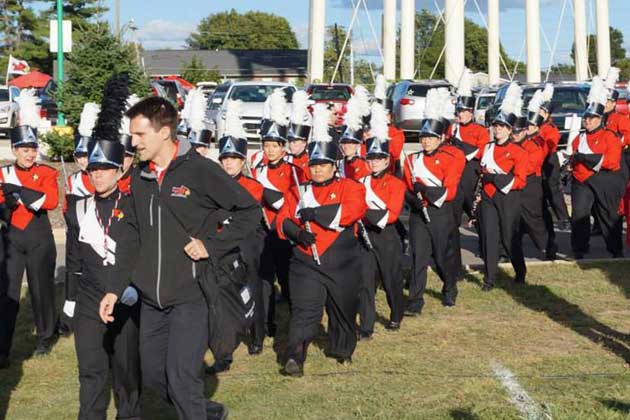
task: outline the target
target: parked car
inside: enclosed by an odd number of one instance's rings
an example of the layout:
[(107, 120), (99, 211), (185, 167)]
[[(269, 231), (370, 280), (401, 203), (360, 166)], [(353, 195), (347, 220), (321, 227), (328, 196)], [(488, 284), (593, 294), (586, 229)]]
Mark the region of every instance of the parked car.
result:
[(426, 97), (428, 90), (435, 88), (445, 87), (451, 89), (453, 88), (446, 80), (423, 80), (419, 81), (407, 80), (403, 80), (391, 86), (388, 91), (388, 97), (391, 101), (393, 114), (392, 123), (403, 130), (408, 140), (411, 137), (416, 137), (421, 128)]
[(217, 82), (197, 82), (196, 87), (201, 89), (202, 92), (206, 98), (209, 98), (215, 90), (217, 86)]
[[(587, 106), (587, 99), (589, 91), (589, 84), (585, 83), (567, 82), (554, 85), (554, 94), (552, 100), (552, 112), (551, 119), (561, 132), (561, 139), (559, 143), (559, 147), (565, 147), (568, 141), (569, 128), (570, 120), (574, 115), (581, 118)], [(498, 113), (509, 84), (505, 84), (499, 88), (493, 105), (489, 107), (486, 113), (486, 124), (490, 123)], [(530, 99), (538, 89), (544, 89), (544, 84), (529, 84), (523, 86), (523, 95), (525, 111)]]
[(478, 124), (485, 125), (485, 114), (487, 109), (493, 104), (496, 94), (496, 89), (489, 88), (485, 88), (476, 93), (475, 98), (474, 119)]
[(627, 82), (621, 82), (616, 84), (616, 90), (620, 93), (616, 103), (616, 110), (620, 113), (628, 115), (630, 113), (630, 109), (628, 106), (629, 93), (627, 89)]
[(11, 85), (9, 87), (0, 85), (0, 133), (8, 137), (10, 134), (10, 130), (16, 126), (19, 122), (19, 107), (15, 101), (15, 99), (20, 95), (20, 89)]
[(304, 90), (306, 91), (310, 99), (316, 103), (328, 103), (335, 115), (335, 126), (339, 126), (343, 125), (343, 118), (346, 112), (346, 105), (353, 93), (352, 85), (337, 83), (331, 84), (310, 84), (306, 86)]
[(164, 94), (159, 95), (167, 98), (179, 109), (183, 108), (184, 103), (187, 93), (183, 86), (179, 82), (175, 80), (153, 80), (152, 85), (156, 84), (163, 88)]
[(51, 80), (42, 88), (38, 89), (37, 94), (40, 100), (39, 104), (41, 117), (50, 120), (52, 125), (56, 125), (58, 112), (57, 103), (54, 98), (57, 88), (55, 81)]
[(290, 83), (249, 81), (250, 82), (227, 82), (218, 86), (208, 101), (208, 108), (206, 114), (206, 126), (213, 134), (215, 141), (219, 139), (223, 134), (226, 109), (228, 100), (239, 100), (242, 102), (241, 109), (242, 114), (241, 117), (245, 131), (249, 140), (260, 141), (260, 126), (263, 113), (264, 103), (269, 95), (277, 88), (285, 88), (291, 94), (295, 92), (296, 88)]

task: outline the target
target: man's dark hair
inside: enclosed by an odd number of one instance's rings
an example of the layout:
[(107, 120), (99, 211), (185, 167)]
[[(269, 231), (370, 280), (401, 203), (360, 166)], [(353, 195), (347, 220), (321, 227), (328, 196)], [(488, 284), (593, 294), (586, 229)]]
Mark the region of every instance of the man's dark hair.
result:
[(125, 115), (130, 119), (140, 115), (150, 120), (153, 129), (157, 131), (166, 126), (170, 128), (171, 134), (171, 139), (175, 140), (176, 131), (178, 120), (178, 112), (171, 102), (164, 98), (154, 96), (143, 99), (128, 109)]

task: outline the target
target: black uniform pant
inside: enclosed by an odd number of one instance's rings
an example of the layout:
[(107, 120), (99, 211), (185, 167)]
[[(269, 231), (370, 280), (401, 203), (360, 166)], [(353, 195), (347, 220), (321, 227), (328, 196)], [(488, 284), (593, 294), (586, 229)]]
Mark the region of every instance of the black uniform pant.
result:
[(543, 164), (543, 193), (545, 206), (550, 206), (558, 220), (565, 221), (569, 219), (569, 217), (560, 181), (561, 175), (559, 159), (556, 152), (551, 152), (546, 158)]
[(480, 162), (476, 158), (466, 163), (460, 182), (460, 187), (463, 194), (463, 209), (470, 218), (473, 218), (472, 212), (474, 200), (475, 187), (476, 187), (480, 171)]
[[(53, 236), (49, 223), (45, 224), (34, 220), (24, 231), (10, 226), (5, 238), (6, 250), (6, 273), (0, 273), (0, 355), (9, 356), (19, 308), (21, 286), (25, 270), (33, 312), (38, 344), (50, 344), (56, 337), (57, 313), (56, 315), (54, 279), (56, 256), (56, 250)], [(43, 224), (44, 228), (37, 228)]]
[(117, 419), (141, 419), (139, 399), (141, 390), (140, 385), (140, 368), (138, 344), (138, 335), (140, 304), (136, 303), (133, 307), (118, 303), (114, 309), (114, 322), (106, 325), (97, 317), (96, 308), (92, 308), (95, 316), (88, 316), (78, 311), (74, 324), (76, 353), (78, 358), (80, 391), (79, 396), (80, 403), (79, 420), (105, 420), (110, 399), (108, 380), (110, 368), (112, 375), (112, 383), (117, 411)]
[[(313, 262), (311, 257), (296, 249), (291, 261), (290, 270), (292, 309), (289, 329), (288, 346), (288, 357), (304, 364), (309, 343), (317, 336), (324, 309), (325, 307), (328, 318), (328, 333), (329, 341), (328, 356), (338, 358), (350, 358), (355, 350), (357, 340), (355, 322), (358, 308), (361, 268), (359, 245), (355, 239), (353, 246), (327, 250), (321, 257), (322, 264), (318, 266)], [(347, 234), (352, 234), (349, 228)]]
[(461, 184), (458, 188), (457, 194), (452, 205), (455, 223), (455, 228), (453, 234), (453, 242), (452, 246), (455, 253), (455, 263), (458, 268), (456, 274), (458, 278), (462, 277), (464, 273), (461, 250), (461, 236), (459, 228), (460, 228), (464, 211), (464, 196)]
[(386, 226), (383, 230), (368, 228), (368, 234), (373, 245), (373, 250), (363, 249), (362, 281), (359, 298), (360, 331), (369, 334), (373, 333), (376, 316), (375, 299), (377, 285), (375, 276), (379, 275), (382, 282), (390, 309), (389, 321), (401, 322), (404, 312), (404, 306), (402, 266), (402, 247), (399, 241), (395, 225), (391, 224)]
[(593, 175), (582, 183), (573, 178), (571, 196), (572, 200), (571, 237), (571, 243), (574, 253), (581, 254), (588, 252), (590, 239), (590, 218), (592, 209), (596, 220), (600, 225), (607, 249), (614, 257), (623, 255), (622, 228), (622, 217), (618, 212), (620, 202), (624, 192), (625, 185), (621, 171), (602, 171)]
[(289, 270), (289, 261), (291, 257), (291, 245), (289, 241), (280, 239), (275, 229), (274, 227), (265, 238), (264, 246), (260, 261), (260, 276), (264, 281), (262, 285), (262, 290), (264, 302), (264, 309), (267, 316), (267, 325), (271, 336), (276, 329), (275, 316), (275, 308), (276, 294), (274, 285), (276, 277), (280, 285), (282, 294), (285, 299), (290, 301)]
[(207, 417), (203, 375), (204, 356), (208, 346), (208, 309), (206, 301), (202, 298), (196, 302), (183, 303), (161, 309), (143, 302), (141, 306), (140, 327), (140, 352), (143, 386), (155, 390), (163, 400), (173, 403), (180, 420), (205, 420)]
[(410, 215), (410, 238), (412, 254), (413, 271), (409, 286), (408, 310), (417, 311), (421, 310), (424, 304), (424, 294), (427, 282), (427, 271), (432, 257), (435, 264), (436, 271), (443, 283), (442, 293), (446, 297), (454, 298), (458, 295), (456, 282), (458, 269), (456, 265), (456, 253), (452, 246), (455, 227), (452, 204), (447, 202), (439, 209), (432, 206), (427, 207), (431, 222), (427, 222), (422, 214), (413, 210)]
[(529, 234), (537, 249), (542, 252), (548, 248), (548, 235), (546, 225), (543, 216), (543, 192), (541, 178), (540, 176), (531, 175), (527, 177), (527, 183), (521, 194), (521, 220), (519, 234), (522, 247), (522, 238), (525, 233)]
[(493, 285), (496, 279), (498, 267), (500, 244), (504, 247), (515, 271), (517, 280), (525, 280), (526, 270), (522, 246), (518, 232), (520, 227), (521, 217), (521, 191), (511, 191), (507, 194), (496, 191), (492, 198), (483, 191), (482, 200), (480, 204), (479, 221), (483, 250), (482, 254), (484, 259), (484, 282), (489, 285)]
[(628, 146), (624, 146), (622, 154), (621, 163), (621, 168), (623, 175), (623, 179), (624, 179), (626, 183), (630, 180), (630, 147)]

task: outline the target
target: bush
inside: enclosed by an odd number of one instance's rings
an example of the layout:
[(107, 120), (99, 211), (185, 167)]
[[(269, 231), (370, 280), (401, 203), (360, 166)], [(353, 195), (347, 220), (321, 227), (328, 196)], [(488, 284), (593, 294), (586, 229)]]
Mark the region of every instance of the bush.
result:
[(48, 146), (46, 155), (52, 160), (59, 160), (61, 156), (66, 160), (71, 160), (74, 150), (74, 139), (72, 134), (67, 132), (63, 132), (51, 131), (43, 136), (41, 140)]

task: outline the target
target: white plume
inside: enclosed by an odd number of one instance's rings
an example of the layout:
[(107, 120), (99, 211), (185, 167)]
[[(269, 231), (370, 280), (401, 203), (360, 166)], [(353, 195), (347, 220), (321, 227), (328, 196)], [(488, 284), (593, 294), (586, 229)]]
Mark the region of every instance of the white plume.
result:
[(424, 114), (424, 119), (436, 120), (440, 120), (442, 118), (443, 110), (442, 95), (438, 88), (433, 88), (428, 90), (425, 101)]
[(452, 121), (455, 117), (455, 103), (454, 99), (447, 88), (438, 88), (443, 106), (442, 109), (442, 118)]
[[(121, 121), (121, 126), (119, 130), (120, 133), (126, 135), (130, 135), (130, 119), (126, 116), (123, 115), (123, 117)], [(131, 108), (135, 104), (140, 101), (140, 98), (135, 94), (131, 94), (127, 99), (126, 103), (127, 109)]]
[(308, 110), (308, 100), (309, 102), (308, 94), (303, 90), (299, 90), (294, 93), (292, 99), (292, 106), (290, 119), (292, 123), (302, 125), (308, 125), (310, 117)]
[(196, 89), (192, 92), (195, 92), (193, 97), (191, 101), (189, 118), (188, 120), (191, 130), (198, 132), (205, 129), (204, 119), (207, 106), (207, 100), (200, 90)]
[(554, 88), (553, 84), (549, 83), (546, 83), (544, 89), (542, 93), (542, 101), (545, 102), (549, 102), (552, 100), (554, 92)]
[(376, 138), (381, 140), (385, 140), (389, 137), (388, 133), (387, 114), (384, 105), (377, 102), (374, 102), (371, 107), (371, 111), (370, 126), (371, 135)]
[(15, 100), (19, 107), (19, 113), (20, 125), (28, 125), (35, 129), (39, 127), (41, 119), (37, 103), (39, 100), (34, 89), (22, 90), (18, 97)]
[(242, 138), (246, 139), (247, 137), (245, 130), (244, 130), (241, 118), (241, 108), (242, 102), (239, 100), (230, 100), (227, 104), (225, 125), (225, 129), (224, 136), (231, 136), (235, 138)]
[(313, 116), (312, 136), (311, 134), (312, 141), (333, 141), (328, 131), (329, 127), (330, 115), (330, 111), (325, 103), (318, 103), (314, 105)]
[(273, 91), (270, 97), (270, 119), (276, 123), (281, 126), (287, 126), (289, 119), (289, 112), (284, 90), (282, 88), (278, 88)]
[(140, 98), (135, 94), (131, 94), (127, 99), (126, 104), (128, 110), (130, 108), (140, 101)]
[(587, 101), (589, 104), (594, 103), (605, 104), (607, 101), (608, 93), (603, 81), (599, 76), (595, 76), (592, 80), (590, 89)]
[(468, 68), (465, 68), (459, 81), (457, 91), (457, 96), (462, 97), (468, 97), (472, 96), (472, 90), (473, 76), (471, 72)]
[(186, 121), (188, 121), (190, 117), (190, 115), (191, 105), (196, 94), (196, 89), (192, 89), (187, 95), (185, 100), (184, 105), (180, 113), (180, 118)]
[(348, 101), (346, 105), (346, 112), (344, 116), (344, 123), (347, 127), (353, 131), (358, 130), (362, 128), (362, 104), (360, 103), (361, 99), (354, 94)]
[(84, 106), (80, 116), (80, 122), (78, 127), (78, 131), (81, 136), (91, 137), (95, 125), (100, 111), (100, 105), (96, 103), (89, 102), (84, 104)]
[(520, 115), (522, 107), (522, 89), (517, 83), (513, 82), (509, 85), (501, 106), (501, 112), (505, 113), (510, 114)]
[(355, 89), (353, 97), (356, 98), (357, 106), (359, 110), (359, 115), (364, 116), (369, 115), (370, 111), (370, 105), (369, 92), (364, 86), (358, 85)]
[(605, 82), (605, 85), (608, 90), (614, 90), (619, 79), (620, 69), (616, 67), (610, 67), (607, 74)]
[(529, 102), (528, 106), (528, 110), (529, 112), (538, 113), (539, 110), (544, 101), (544, 95), (542, 90), (537, 90), (532, 97)]
[(386, 98), (387, 82), (383, 74), (378, 74), (376, 77), (375, 83), (374, 96), (376, 99), (385, 100)]

